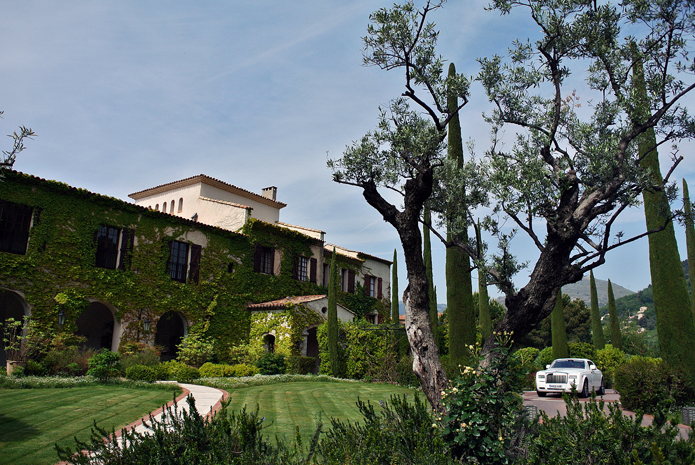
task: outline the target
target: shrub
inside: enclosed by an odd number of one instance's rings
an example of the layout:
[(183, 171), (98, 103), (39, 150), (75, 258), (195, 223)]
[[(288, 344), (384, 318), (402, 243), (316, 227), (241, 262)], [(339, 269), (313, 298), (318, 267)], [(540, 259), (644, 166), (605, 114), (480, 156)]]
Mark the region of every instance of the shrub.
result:
[(235, 370), (233, 366), (221, 364), (214, 364), (207, 362), (199, 368), (199, 372), (201, 377), (212, 377), (216, 378), (237, 376)]
[(96, 354), (88, 360), (89, 366), (88, 375), (93, 376), (104, 382), (110, 378), (121, 376), (121, 369), (119, 364), (120, 354), (104, 349)]
[(541, 369), (545, 369), (547, 365), (553, 362), (552, 347), (546, 347), (540, 351), (535, 361), (535, 365)]
[(568, 345), (570, 357), (577, 358), (585, 358), (590, 360), (595, 361), (597, 353), (595, 348), (593, 344), (587, 343), (577, 342), (579, 343), (569, 343)]
[(507, 463), (507, 449), (515, 442), (522, 409), (522, 399), (518, 392), (520, 387), (517, 374), (521, 369), (519, 360), (508, 356), (507, 349), (500, 348), (489, 366), (477, 370), (471, 367), (465, 367), (461, 375), (452, 381), (442, 397), (442, 402), (448, 413), (442, 419), (444, 439), (450, 446), (454, 456), (470, 463), (499, 464)]
[(175, 380), (182, 383), (189, 383), (194, 380), (199, 378), (200, 374), (198, 368), (190, 367), (189, 366), (177, 361), (171, 360), (161, 364), (166, 370), (167, 375), (166, 378)]
[(224, 360), (226, 362), (231, 365), (243, 364), (248, 365), (253, 365), (262, 356), (264, 352), (262, 347), (256, 346), (249, 344), (242, 344), (230, 348)]
[(656, 416), (652, 425), (645, 427), (641, 426), (642, 416), (638, 415), (634, 418), (624, 415), (617, 403), (611, 403), (606, 406), (603, 401), (597, 402), (594, 396), (589, 402), (581, 402), (573, 396), (565, 396), (567, 407), (567, 415), (550, 417), (543, 412), (540, 421), (531, 428), (522, 445), (523, 452), (520, 464), (543, 464), (548, 463), (585, 464), (590, 463), (624, 465), (642, 464), (695, 463), (695, 444), (691, 441), (679, 440), (678, 426), (666, 424), (664, 415)]
[(27, 376), (43, 376), (47, 374), (46, 368), (40, 363), (33, 360), (28, 360), (26, 367), (24, 371)]
[(323, 436), (317, 447), (315, 463), (330, 464), (404, 464), (426, 463), (432, 465), (441, 464), (456, 464), (449, 456), (446, 445), (440, 436), (438, 429), (431, 427), (434, 420), (427, 405), (416, 395), (412, 403), (407, 401), (406, 397), (392, 396), (388, 402), (381, 402), (382, 408), (377, 414), (373, 405), (358, 400), (357, 405), (364, 419), (360, 422), (345, 423), (337, 419), (331, 419), (331, 428)]
[(286, 369), (285, 359), (285, 355), (271, 352), (267, 352), (257, 361), (255, 365), (259, 370), (260, 374), (267, 375), (284, 374)]
[(101, 438), (110, 436), (111, 432), (95, 425), (92, 429), (91, 440), (84, 442), (76, 440), (75, 450), (55, 445), (59, 459), (77, 465), (94, 463), (94, 457), (98, 457), (98, 462), (105, 465), (127, 464), (136, 465), (145, 465), (153, 462), (170, 465), (237, 464), (255, 464), (278, 465), (292, 463), (310, 463), (311, 456), (303, 458), (301, 447), (287, 447), (281, 439), (270, 441), (263, 436), (264, 420), (255, 412), (247, 412), (245, 408), (239, 412), (227, 412), (228, 401), (224, 402), (219, 412), (208, 422), (198, 412), (191, 396), (187, 398), (189, 410), (167, 407), (165, 420), (150, 420), (147, 427), (150, 431), (139, 433), (134, 430), (123, 430), (123, 440), (106, 442)]
[(596, 359), (594, 360), (604, 376), (604, 383), (606, 387), (612, 387), (614, 383), (614, 378), (616, 369), (623, 365), (627, 360), (624, 352), (610, 344), (606, 344), (605, 348), (597, 351)]
[(149, 346), (139, 347), (140, 343), (127, 343), (129, 346), (118, 350), (121, 355), (121, 359), (120, 363), (124, 374), (130, 366), (141, 365), (153, 367), (160, 364), (159, 354), (155, 348)]
[(89, 361), (96, 353), (95, 349), (88, 348), (67, 347), (63, 348), (55, 348), (48, 352), (48, 353), (41, 363), (49, 375), (70, 376), (81, 376), (86, 374), (89, 368)]
[(523, 389), (535, 389), (535, 373), (540, 369), (535, 361), (540, 352), (539, 349), (532, 347), (528, 347), (517, 350), (513, 355), (519, 360), (523, 374)]
[(234, 376), (238, 377), (253, 376), (259, 373), (258, 368), (252, 365), (244, 364), (237, 364), (233, 366), (234, 372)]
[(208, 361), (212, 360), (215, 356), (214, 346), (215, 342), (212, 338), (205, 337), (197, 333), (189, 333), (176, 348), (178, 348), (177, 361), (189, 365), (199, 367)]
[(411, 357), (407, 355), (403, 355), (398, 363), (396, 367), (396, 381), (399, 385), (406, 386), (420, 386), (420, 381), (414, 373), (412, 367), (413, 361)]
[(312, 372), (316, 364), (316, 357), (296, 356), (289, 356), (286, 361), (287, 365), (287, 373), (294, 374), (307, 374)]
[(660, 360), (647, 357), (633, 356), (630, 360), (617, 369), (615, 375), (615, 389), (621, 394), (621, 402), (626, 409), (648, 413), (654, 413), (660, 410), (669, 410), (695, 400), (695, 386), (686, 373)]
[(138, 381), (153, 382), (157, 380), (157, 373), (152, 367), (143, 365), (134, 365), (126, 368), (126, 378), (131, 380)]

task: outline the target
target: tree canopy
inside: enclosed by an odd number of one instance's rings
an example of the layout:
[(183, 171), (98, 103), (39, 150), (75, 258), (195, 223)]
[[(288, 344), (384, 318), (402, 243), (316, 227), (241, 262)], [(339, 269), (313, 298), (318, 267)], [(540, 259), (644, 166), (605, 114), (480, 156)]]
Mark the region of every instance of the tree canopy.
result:
[[(476, 78), (488, 96), (491, 108), (485, 117), (491, 127), (492, 143), (482, 156), (470, 157), (460, 168), (443, 157), (447, 124), (454, 114), (447, 108), (446, 97), (453, 95), (461, 102), (456, 111), (461, 111), (467, 103), (472, 80), (460, 75), (443, 74), (443, 58), (436, 54), (437, 30), (427, 17), (444, 4), (428, 1), (420, 10), (411, 2), (374, 12), (364, 40), (364, 64), (405, 72), (404, 91), (385, 109), (381, 109), (377, 128), (349, 146), (341, 158), (329, 161), (335, 181), (360, 187), (367, 202), (396, 228), (404, 248), (409, 286), (404, 293), (406, 327), (415, 357), (414, 368), (431, 403), (439, 402), (427, 389), (446, 381), (445, 377), (432, 384), (431, 374), (417, 365), (424, 359), (436, 372), (438, 352), (425, 353), (429, 321), (419, 315), (429, 308), (418, 225), (425, 202), (441, 219), (431, 230), (447, 247), (461, 247), (506, 295), (507, 315), (495, 326), (495, 332), (512, 332), (518, 340), (551, 314), (558, 289), (605, 262), (608, 251), (656, 231), (660, 228), (627, 238), (613, 226), (624, 209), (639, 204), (641, 192), (665, 190), (671, 199), (675, 198), (668, 177), (681, 158), (676, 153), (663, 183), (655, 184), (646, 169), (640, 168), (637, 139), (648, 130), (654, 129), (659, 147), (693, 137), (695, 123), (682, 102), (695, 86), (695, 65), (689, 56), (695, 4), (684, 0), (623, 0), (620, 4), (583, 0), (494, 0), (489, 9), (501, 13), (500, 28), (511, 9), (523, 9), (542, 32), (537, 41), (519, 37), (506, 53), (478, 59), (481, 71)], [(510, 221), (531, 239), (540, 253), (525, 287), (515, 289), (511, 278), (520, 268), (509, 245), (515, 232), (502, 227)], [(440, 227), (468, 229), (479, 215), (485, 215), (481, 225), (495, 240), (498, 252), (481, 257), (473, 239), (468, 244), (439, 232)], [(635, 97), (632, 74), (634, 61), (642, 62), (648, 94), (646, 102)], [(397, 206), (382, 195), (383, 188), (401, 194), (402, 204)], [(494, 333), (484, 344), (483, 354), (491, 354), (497, 343)], [(515, 137), (508, 147), (503, 144), (502, 133)]]

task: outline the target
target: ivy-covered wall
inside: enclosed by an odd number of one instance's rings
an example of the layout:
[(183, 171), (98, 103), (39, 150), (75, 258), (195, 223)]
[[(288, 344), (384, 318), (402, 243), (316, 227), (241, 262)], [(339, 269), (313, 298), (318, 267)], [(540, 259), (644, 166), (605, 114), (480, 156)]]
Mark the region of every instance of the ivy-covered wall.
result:
[[(76, 332), (76, 320), (92, 301), (104, 302), (114, 309), (123, 329), (121, 344), (138, 340), (153, 343), (157, 320), (166, 312), (175, 312), (184, 316), (196, 330), (216, 339), (218, 355), (222, 358), (229, 347), (248, 340), (261, 330), (252, 328), (252, 319), (247, 305), (298, 295), (324, 294), (326, 289), (316, 284), (291, 279), (296, 254), (310, 258), (322, 246), (321, 242), (294, 231), (252, 219), (240, 234), (201, 224), (183, 218), (146, 209), (120, 200), (17, 172), (7, 172), (0, 184), (0, 200), (34, 207), (33, 220), (26, 255), (0, 252), (0, 288), (20, 293), (29, 305), (33, 320), (44, 326), (57, 328), (58, 315), (61, 310), (67, 315), (63, 331)], [(129, 251), (126, 270), (96, 267), (96, 233), (102, 224), (134, 231), (134, 247)], [(181, 283), (171, 279), (166, 268), (169, 252), (167, 244), (173, 240), (202, 245), (199, 283)], [(253, 272), (253, 251), (256, 243), (281, 250), (280, 273), (277, 277)], [(287, 349), (289, 355), (305, 327), (293, 327)], [(303, 324), (296, 310), (287, 310), (292, 325)], [(151, 322), (150, 332), (146, 333), (143, 326), (143, 308)]]

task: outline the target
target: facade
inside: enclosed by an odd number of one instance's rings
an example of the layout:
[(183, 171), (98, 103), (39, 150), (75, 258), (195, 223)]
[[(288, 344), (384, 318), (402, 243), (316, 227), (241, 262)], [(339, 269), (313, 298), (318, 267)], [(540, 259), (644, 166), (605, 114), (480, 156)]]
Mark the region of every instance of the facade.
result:
[[(276, 301), (289, 296), (306, 297), (326, 294), (323, 285), (327, 251), (323, 231), (280, 223), (279, 212), (286, 205), (276, 200), (276, 188), (259, 195), (202, 175), (132, 194), (136, 205), (11, 170), (0, 183), (0, 319), (29, 317), (41, 326), (54, 332), (80, 336), (85, 346), (115, 350), (133, 342), (159, 346), (164, 360), (174, 358), (181, 339), (191, 330), (215, 338), (217, 351), (223, 358), (228, 349), (240, 343), (268, 344), (262, 339), (276, 330), (271, 328), (264, 334), (253, 328), (257, 312), (253, 305)], [(388, 296), (389, 261), (337, 248), (337, 260), (346, 275), (354, 276), (355, 288), (340, 295), (347, 316), (357, 306), (374, 321), (380, 305), (378, 290)], [(311, 326), (319, 324), (321, 315), (314, 310), (311, 322), (295, 318), (293, 324), (308, 324), (293, 330), (294, 344), (286, 347), (288, 355), (306, 353)], [(307, 308), (318, 305), (312, 299), (291, 305)], [(366, 283), (370, 285), (370, 295), (355, 294)], [(58, 325), (59, 315), (65, 315), (65, 324)], [(307, 340), (297, 340), (297, 333)]]

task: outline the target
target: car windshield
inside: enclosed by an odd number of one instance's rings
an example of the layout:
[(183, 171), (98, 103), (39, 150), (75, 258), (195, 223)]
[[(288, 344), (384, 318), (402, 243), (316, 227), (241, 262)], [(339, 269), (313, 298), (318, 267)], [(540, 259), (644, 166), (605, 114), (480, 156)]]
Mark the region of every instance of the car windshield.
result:
[(581, 369), (585, 368), (584, 362), (575, 360), (557, 360), (553, 362), (551, 368), (577, 368)]

